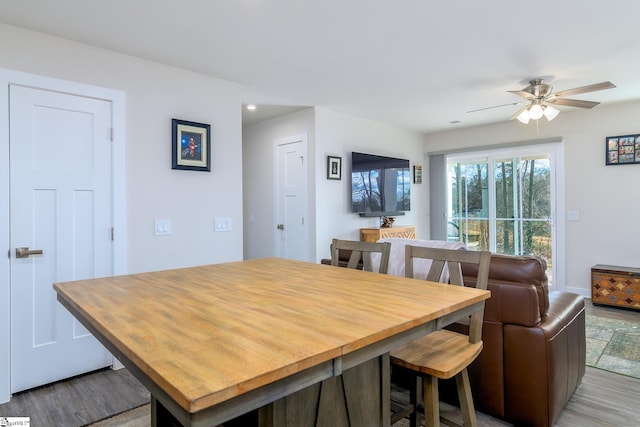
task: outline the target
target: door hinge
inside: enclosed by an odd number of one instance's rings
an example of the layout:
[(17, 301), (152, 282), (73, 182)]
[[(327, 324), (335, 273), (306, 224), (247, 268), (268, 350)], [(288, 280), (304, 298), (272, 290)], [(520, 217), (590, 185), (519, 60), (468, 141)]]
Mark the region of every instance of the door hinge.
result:
[(112, 143), (114, 140), (114, 134), (115, 132), (113, 126), (110, 130), (110, 139)]
[(114, 241), (114, 227), (111, 227), (111, 240)]

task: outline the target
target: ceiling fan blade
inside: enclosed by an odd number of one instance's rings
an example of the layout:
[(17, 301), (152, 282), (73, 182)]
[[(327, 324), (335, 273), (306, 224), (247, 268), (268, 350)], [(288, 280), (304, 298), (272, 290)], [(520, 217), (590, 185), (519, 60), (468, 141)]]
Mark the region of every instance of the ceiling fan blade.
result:
[(567, 106), (582, 108), (586, 108), (590, 109), (600, 104), (599, 102), (587, 101), (581, 100), (577, 100), (562, 98), (554, 98), (546, 101), (547, 103), (551, 104)]
[(506, 92), (512, 93), (516, 95), (520, 96), (526, 99), (535, 99), (536, 97), (535, 95), (526, 91), (522, 90), (517, 90), (519, 91), (508, 91)]
[(572, 96), (575, 95), (590, 92), (614, 88), (617, 87), (612, 83), (608, 81), (586, 86), (556, 92), (551, 96), (560, 97)]
[(465, 113), (469, 113), (481, 111), (489, 109), (497, 108), (507, 106), (519, 105), (523, 103), (522, 101), (520, 102), (516, 102), (505, 104), (498, 105), (494, 106), (481, 108), (468, 111)]

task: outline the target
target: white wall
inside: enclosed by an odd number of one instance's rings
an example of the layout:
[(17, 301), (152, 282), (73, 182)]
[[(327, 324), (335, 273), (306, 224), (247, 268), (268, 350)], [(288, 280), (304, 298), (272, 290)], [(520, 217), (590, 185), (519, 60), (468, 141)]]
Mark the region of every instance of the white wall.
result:
[[(100, 96), (94, 93), (118, 93), (116, 147), (124, 141), (124, 160), (115, 174), (118, 178), (124, 177), (125, 197), (116, 204), (127, 212), (115, 214), (127, 225), (115, 230), (116, 240), (126, 238), (125, 250), (126, 261), (118, 263), (118, 272), (136, 272), (174, 268), (242, 259), (242, 206), (241, 87), (237, 84), (201, 75), (21, 29), (0, 24), (0, 68), (20, 77), (16, 81), (42, 81), (33, 75), (46, 76), (60, 81), (82, 83), (89, 96)], [(212, 124), (212, 173), (171, 170), (171, 121), (172, 117)], [(0, 364), (0, 402), (9, 399), (9, 358), (10, 350), (9, 327), (9, 259), (5, 258), (0, 267), (1, 276), (7, 280), (0, 280), (0, 322)], [(8, 130), (2, 128), (0, 174), (0, 219), (3, 223), (0, 232), (0, 241), (9, 248)], [(172, 236), (154, 237), (154, 219), (168, 219), (172, 221)], [(213, 233), (215, 216), (232, 218), (234, 231)], [(0, 110), (6, 124), (7, 108), (5, 104)], [(124, 108), (127, 114), (122, 119), (119, 114)], [(100, 90), (93, 87), (108, 88), (114, 91)], [(79, 85), (61, 85), (75, 88)]]
[[(310, 165), (309, 188), (310, 211), (316, 217), (311, 219), (313, 230), (311, 238), (310, 261), (319, 263), (320, 259), (330, 257), (329, 245), (333, 237), (358, 240), (360, 227), (378, 227), (378, 218), (362, 218), (350, 211), (350, 152), (357, 151), (410, 159), (411, 165), (424, 164), (423, 153), (424, 135), (320, 108), (312, 108), (245, 127), (243, 136), (245, 180), (244, 184), (245, 206), (245, 259), (275, 255), (274, 231), (275, 227), (274, 213), (273, 140), (303, 133), (308, 134)], [(411, 185), (411, 212), (396, 218), (396, 225), (416, 225), (419, 238), (427, 238), (426, 203), (426, 184)], [(342, 181), (326, 180), (327, 155), (342, 157)], [(248, 222), (252, 214), (255, 223)]]
[[(416, 164), (424, 166), (423, 148), (424, 136), (418, 133), (320, 108), (316, 108), (316, 204), (316, 236), (317, 260), (330, 257), (329, 246), (332, 238), (360, 240), (359, 228), (379, 227), (379, 218), (365, 218), (351, 212), (351, 191), (350, 164), (352, 151), (382, 155), (409, 159), (411, 168)], [(416, 225), (418, 238), (426, 238), (428, 232), (426, 218), (426, 184), (411, 184), (411, 211), (404, 216), (397, 216), (395, 225)], [(342, 181), (326, 180), (327, 155), (342, 157)]]
[[(120, 90), (126, 93), (126, 156), (127, 262), (129, 273), (213, 263), (242, 259), (242, 157), (241, 134), (241, 85), (41, 34), (0, 24), (0, 67), (77, 82)], [(171, 118), (176, 118), (211, 124), (212, 173), (171, 170)], [(168, 219), (172, 221), (172, 236), (154, 236), (154, 219)], [(233, 228), (231, 232), (214, 232), (214, 217), (232, 217)]]
[[(307, 134), (310, 191), (308, 195), (309, 207), (309, 229), (313, 231), (315, 220), (315, 205), (313, 186), (315, 172), (314, 163), (314, 143), (315, 123), (314, 110), (311, 108), (243, 127), (243, 161), (244, 179), (243, 186), (244, 208), (244, 259), (251, 259), (275, 256), (276, 252), (275, 244), (276, 226), (274, 197), (275, 191), (275, 174), (274, 141), (296, 135)], [(315, 259), (313, 232), (311, 232), (308, 252), (310, 261)]]
[[(591, 110), (564, 109), (554, 121), (541, 120), (538, 134), (534, 122), (524, 125), (516, 121), (428, 135), (426, 139), (426, 152), (434, 152), (452, 149), (559, 136), (564, 139), (565, 175), (565, 210), (578, 210), (580, 217), (579, 221), (566, 221), (566, 278), (565, 289), (590, 297), (590, 268), (596, 264), (606, 264), (639, 267), (640, 258), (637, 243), (640, 238), (640, 223), (637, 218), (640, 207), (640, 165), (605, 166), (605, 137), (610, 136), (640, 133), (640, 101), (626, 103), (601, 105)], [(566, 212), (557, 213), (566, 219)]]

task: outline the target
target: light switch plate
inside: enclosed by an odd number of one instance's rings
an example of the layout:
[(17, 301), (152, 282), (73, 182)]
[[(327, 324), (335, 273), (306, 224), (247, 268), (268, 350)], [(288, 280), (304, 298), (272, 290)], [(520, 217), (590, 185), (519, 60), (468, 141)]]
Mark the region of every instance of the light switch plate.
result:
[(155, 220), (155, 228), (154, 228), (156, 236), (169, 235), (171, 234), (171, 221), (169, 220)]
[(568, 210), (567, 213), (567, 220), (572, 221), (578, 221), (580, 218), (579, 211), (575, 210)]

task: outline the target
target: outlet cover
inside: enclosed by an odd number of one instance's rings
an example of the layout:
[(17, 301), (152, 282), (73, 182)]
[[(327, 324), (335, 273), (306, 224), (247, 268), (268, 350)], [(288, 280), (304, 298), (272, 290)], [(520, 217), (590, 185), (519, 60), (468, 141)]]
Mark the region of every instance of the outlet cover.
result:
[(215, 218), (215, 231), (218, 232), (231, 231), (232, 229), (232, 219), (230, 218)]

